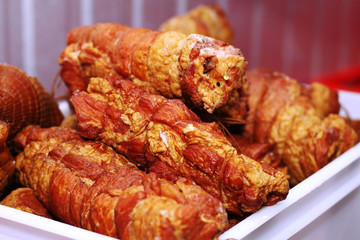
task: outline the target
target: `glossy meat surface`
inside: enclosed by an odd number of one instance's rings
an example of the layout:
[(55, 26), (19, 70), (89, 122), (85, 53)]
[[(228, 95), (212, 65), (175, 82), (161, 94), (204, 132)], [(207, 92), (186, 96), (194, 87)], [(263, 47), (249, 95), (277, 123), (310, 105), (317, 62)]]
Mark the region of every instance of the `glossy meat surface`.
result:
[(283, 174), (268, 166), (257, 162), (244, 155), (238, 155), (236, 150), (219, 129), (218, 124), (202, 122), (181, 100), (169, 100), (162, 96), (151, 94), (139, 88), (130, 81), (112, 77), (105, 78), (92, 78), (88, 87), (88, 92), (74, 92), (71, 98), (79, 123), (78, 127), (82, 137), (99, 140), (113, 147), (135, 164), (159, 175), (174, 181), (180, 177), (185, 177), (194, 181), (201, 186), (208, 192), (220, 199), (228, 210), (240, 215), (245, 215), (253, 212), (265, 205), (271, 205), (285, 198), (289, 189), (288, 181)]
[(357, 134), (346, 119), (337, 114), (340, 108), (337, 93), (320, 84), (313, 84), (309, 88), (305, 88), (296, 81), (285, 75), (270, 69), (255, 69), (247, 72), (246, 77), (249, 83), (249, 113), (245, 130), (245, 137), (249, 142), (262, 143), (267, 143), (275, 145), (274, 152), (280, 156), (289, 169), (292, 184), (297, 184), (318, 170), (350, 148), (357, 142)]
[(30, 188), (21, 187), (14, 190), (1, 201), (0, 204), (6, 206), (13, 208), (30, 213), (40, 216), (48, 218), (52, 218), (52, 217), (46, 208), (38, 199), (34, 193), (34, 191)]
[(221, 203), (198, 186), (184, 179), (180, 179), (174, 183), (159, 178), (153, 173), (148, 174), (138, 169), (124, 157), (118, 154), (110, 147), (99, 142), (85, 141), (79, 137), (78, 133), (67, 128), (58, 128), (42, 129), (31, 126), (19, 133), (19, 139), (25, 139), (24, 151), (16, 157), (16, 167), (21, 183), (32, 188), (37, 196), (57, 219), (76, 226), (121, 239), (209, 239), (216, 238), (227, 226), (227, 214)]
[(244, 86), (244, 77), (247, 62), (239, 49), (218, 40), (198, 34), (187, 35), (173, 31), (165, 32), (153, 31), (141, 28), (131, 28), (126, 26), (108, 23), (100, 23), (90, 26), (82, 26), (71, 30), (68, 34), (66, 47), (59, 58), (59, 63), (62, 67), (61, 76), (71, 91), (80, 90), (85, 90), (91, 77), (103, 77), (110, 74), (114, 74), (130, 79), (138, 85), (144, 87), (149, 91), (161, 94), (168, 98), (180, 98), (195, 109), (203, 109), (211, 113), (225, 105), (234, 94)]
[(13, 176), (15, 168), (15, 164), (14, 159), (11, 154), (6, 144), (9, 135), (10, 129), (10, 124), (0, 120), (0, 198), (3, 197), (10, 186), (13, 180)]

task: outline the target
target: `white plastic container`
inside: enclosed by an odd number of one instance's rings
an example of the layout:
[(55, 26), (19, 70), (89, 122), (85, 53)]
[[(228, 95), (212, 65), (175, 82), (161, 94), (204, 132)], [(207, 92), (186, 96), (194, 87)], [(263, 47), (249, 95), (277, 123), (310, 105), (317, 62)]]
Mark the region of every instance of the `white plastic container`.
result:
[[(232, 239), (277, 239), (324, 239), (329, 240), (334, 239), (356, 239), (360, 234), (360, 210), (359, 206), (360, 198), (360, 143), (290, 190), (286, 199), (272, 206), (264, 207), (219, 236), (219, 240)], [(86, 239), (99, 240), (112, 238), (38, 216), (0, 205), (0, 240), (29, 239)], [(348, 114), (354, 119), (360, 119), (360, 94), (340, 90), (340, 102), (346, 111), (341, 111), (342, 116)]]

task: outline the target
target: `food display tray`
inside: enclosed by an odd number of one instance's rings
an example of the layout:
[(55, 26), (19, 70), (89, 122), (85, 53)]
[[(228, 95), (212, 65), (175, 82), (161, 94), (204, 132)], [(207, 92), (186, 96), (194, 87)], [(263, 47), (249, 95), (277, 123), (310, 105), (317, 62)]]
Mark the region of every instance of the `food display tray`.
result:
[[(360, 229), (357, 225), (360, 221), (360, 209), (357, 205), (360, 201), (360, 142), (320, 170), (291, 189), (286, 199), (272, 206), (264, 207), (219, 236), (219, 240), (236, 239), (277, 239), (354, 239), (360, 235)], [(99, 240), (112, 238), (66, 224), (0, 205), (0, 240), (24, 239), (28, 240), (37, 239), (86, 239)], [(339, 91), (339, 100), (342, 106), (341, 115), (360, 120), (360, 94), (346, 91)]]

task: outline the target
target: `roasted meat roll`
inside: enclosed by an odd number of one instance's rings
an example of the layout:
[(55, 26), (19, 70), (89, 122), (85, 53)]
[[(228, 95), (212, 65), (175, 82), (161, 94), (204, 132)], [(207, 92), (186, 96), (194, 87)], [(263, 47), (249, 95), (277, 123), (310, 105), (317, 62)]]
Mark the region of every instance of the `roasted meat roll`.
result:
[(239, 154), (243, 154), (259, 162), (267, 164), (276, 169), (281, 171), (287, 175), (287, 167), (283, 165), (281, 157), (274, 152), (274, 144), (264, 143), (251, 143), (244, 139), (242, 135), (234, 133), (226, 136), (228, 139), (237, 150)]
[(0, 120), (7, 122), (10, 126), (10, 128), (7, 140), (8, 146), (11, 152), (13, 152), (12, 141), (16, 135), (21, 129), (30, 124), (38, 125), (45, 127), (56, 126), (62, 121), (63, 115), (56, 101), (53, 97), (42, 85), (37, 78), (28, 76), (24, 71), (14, 66), (6, 64), (0, 64)]
[(180, 98), (190, 106), (197, 109), (204, 109), (211, 113), (216, 109), (225, 105), (230, 97), (245, 85), (243, 77), (248, 63), (239, 49), (218, 40), (198, 34), (185, 35), (175, 31), (162, 32), (139, 28), (132, 28), (121, 25), (106, 23), (100, 23), (92, 26), (82, 26), (69, 31), (67, 38), (67, 45), (58, 60), (61, 67), (61, 76), (71, 91), (80, 90), (85, 90), (91, 77), (103, 77), (110, 74), (115, 74), (130, 79), (135, 83), (146, 88), (153, 93), (158, 93), (168, 98)]
[(31, 188), (21, 187), (14, 190), (1, 201), (0, 204), (6, 206), (30, 213), (40, 216), (52, 219), (52, 217), (46, 208), (38, 199), (35, 195), (33, 190)]
[(249, 114), (247, 118), (247, 123), (245, 127), (245, 138), (251, 142), (275, 144), (274, 151), (283, 159), (284, 163), (288, 166), (292, 184), (295, 185), (314, 173), (331, 161), (350, 148), (357, 142), (357, 135), (347, 120), (337, 114), (340, 107), (337, 93), (318, 83), (307, 88), (301, 85), (295, 80), (284, 74), (268, 69), (254, 69), (247, 72), (246, 77), (249, 83)]
[(35, 126), (29, 126), (18, 134), (17, 140), (19, 145), (24, 147), (24, 151), (16, 157), (16, 167), (21, 183), (33, 189), (35, 194), (49, 210), (53, 216), (62, 221), (70, 224), (106, 235), (122, 239), (210, 239), (215, 238), (226, 229), (228, 223), (226, 211), (221, 202), (207, 193), (200, 187), (185, 179), (180, 179), (174, 183), (157, 177), (154, 173), (148, 174), (138, 169), (125, 158), (103, 143), (83, 140), (75, 131), (68, 128), (55, 127), (47, 129), (42, 129)]
[(177, 99), (167, 99), (160, 95), (151, 94), (140, 88), (130, 81), (111, 76), (104, 78), (92, 78), (88, 86), (87, 92), (74, 92), (71, 98), (78, 120), (78, 128), (82, 137), (101, 141), (108, 145), (113, 147), (135, 164), (140, 167), (174, 181), (181, 177), (185, 177), (194, 181), (214, 196), (221, 200), (228, 210), (242, 216), (252, 213), (265, 205), (270, 205), (284, 199), (287, 195), (289, 188), (289, 183), (284, 175), (267, 165), (259, 163), (244, 155), (238, 154), (216, 123), (205, 123), (181, 101)]
[(0, 198), (4, 196), (10, 185), (11, 185), (15, 168), (15, 162), (6, 144), (9, 135), (10, 129), (10, 124), (3, 121), (0, 121)]

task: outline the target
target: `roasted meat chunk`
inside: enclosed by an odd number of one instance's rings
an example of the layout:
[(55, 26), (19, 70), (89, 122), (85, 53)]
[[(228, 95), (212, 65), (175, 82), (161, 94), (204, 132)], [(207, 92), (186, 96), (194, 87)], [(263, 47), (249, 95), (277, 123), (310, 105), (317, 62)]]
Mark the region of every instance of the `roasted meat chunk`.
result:
[(307, 88), (301, 85), (295, 80), (284, 74), (268, 69), (254, 69), (247, 72), (246, 77), (249, 84), (249, 114), (247, 118), (244, 136), (250, 142), (263, 143), (267, 143), (275, 145), (274, 152), (281, 157), (289, 169), (289, 173), (291, 177), (290, 181), (294, 185), (300, 182), (317, 171), (328, 163), (353, 146), (357, 141), (357, 134), (346, 119), (337, 114), (339, 110), (340, 106), (337, 93), (320, 84), (314, 84)]
[(232, 96), (246, 85), (243, 77), (245, 73), (247, 62), (239, 49), (228, 44), (212, 38), (197, 34), (186, 35), (176, 31), (162, 32), (139, 28), (131, 28), (127, 26), (108, 23), (101, 23), (90, 26), (82, 26), (71, 30), (67, 37), (67, 45), (58, 60), (61, 67), (61, 76), (71, 91), (80, 90), (85, 90), (91, 77), (103, 77), (110, 74), (118, 75), (130, 79), (139, 86), (145, 87), (149, 91), (160, 94), (168, 98), (179, 98), (195, 109), (207, 110), (211, 114), (217, 109), (225, 105)]
[(15, 168), (15, 163), (14, 159), (9, 150), (6, 143), (7, 142), (10, 130), (10, 124), (0, 120), (0, 198), (4, 196), (9, 188), (12, 182)]
[(33, 190), (30, 188), (22, 187), (14, 190), (1, 201), (0, 204), (6, 206), (13, 208), (30, 213), (40, 216), (52, 219), (52, 217), (46, 208), (38, 199), (35, 195)]
[(203, 189), (186, 179), (180, 179), (174, 183), (157, 177), (154, 173), (148, 174), (138, 169), (125, 158), (103, 143), (83, 140), (75, 131), (68, 128), (55, 127), (44, 130), (34, 126), (29, 126), (18, 134), (19, 143), (25, 150), (16, 157), (16, 167), (21, 183), (33, 189), (35, 194), (49, 210), (53, 216), (62, 221), (70, 224), (106, 235), (122, 239), (210, 239), (215, 238), (228, 226), (227, 213), (221, 202), (207, 193)]
[(197, 183), (214, 196), (221, 200), (228, 210), (243, 216), (251, 213), (266, 205), (271, 205), (285, 198), (289, 190), (289, 183), (284, 175), (267, 165), (259, 163), (244, 155), (238, 154), (216, 123), (205, 123), (181, 101), (176, 99), (168, 99), (159, 95), (151, 94), (140, 88), (130, 81), (111, 76), (104, 78), (92, 78), (88, 86), (87, 92), (74, 92), (71, 98), (78, 120), (78, 128), (82, 137), (101, 141), (115, 148), (118, 152), (127, 156), (129, 160), (138, 166), (168, 179), (175, 181), (181, 177), (185, 177)]

